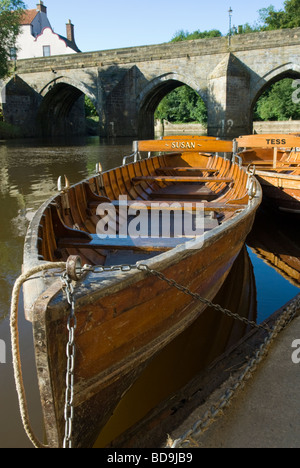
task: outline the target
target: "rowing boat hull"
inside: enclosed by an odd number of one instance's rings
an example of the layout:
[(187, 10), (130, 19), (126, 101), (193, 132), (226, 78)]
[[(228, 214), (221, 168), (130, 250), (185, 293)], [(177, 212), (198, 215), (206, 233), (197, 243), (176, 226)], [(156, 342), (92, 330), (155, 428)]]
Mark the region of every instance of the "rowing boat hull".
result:
[[(142, 273), (132, 272), (123, 274), (119, 284), (100, 293), (90, 285), (82, 284), (76, 294), (76, 314), (77, 318), (76, 343), (76, 376), (74, 408), (74, 446), (80, 447), (92, 446), (102, 428), (109, 419), (122, 396), (130, 387), (153, 357), (165, 346), (190, 325), (204, 310), (205, 306), (197, 303), (154, 277), (145, 277)], [(61, 446), (64, 433), (64, 423), (63, 419), (66, 363), (65, 350), (68, 310), (68, 306), (60, 292), (61, 285), (58, 281), (35, 304), (34, 336), (36, 345), (37, 368), (44, 379), (40, 379), (42, 402), (47, 422), (47, 442), (54, 447)], [(193, 291), (208, 299), (212, 300), (224, 282), (253, 224), (255, 212), (249, 209), (249, 214), (242, 220), (234, 222), (217, 236), (207, 240), (200, 250), (187, 251), (183, 249), (171, 258), (165, 253), (166, 258), (153, 266), (180, 284), (185, 284)], [(92, 282), (102, 282), (104, 277), (92, 277)], [(203, 330), (204, 336), (208, 330)]]
[[(75, 335), (76, 353), (72, 432), (72, 447), (91, 447), (123, 396), (130, 388), (150, 362), (163, 348), (188, 327), (204, 312), (206, 306), (180, 291), (156, 276), (149, 276), (146, 272), (133, 268), (128, 271), (114, 271), (90, 272), (76, 285), (75, 294), (77, 326)], [(217, 185), (212, 177), (211, 187), (216, 186), (223, 204), (235, 202), (234, 208), (227, 204), (227, 209), (234, 210), (220, 225), (206, 232), (196, 241), (187, 242), (143, 261), (148, 267), (161, 273), (208, 300), (213, 300), (227, 277), (252, 227), (256, 213), (261, 201), (261, 191), (258, 185), (256, 197), (249, 201), (246, 188), (247, 176), (244, 170), (220, 158), (213, 159), (205, 155), (203, 161), (216, 161), (222, 182)], [(32, 321), (36, 362), (48, 447), (62, 447), (65, 431), (64, 411), (66, 384), (65, 378), (67, 366), (66, 345), (68, 338), (67, 323), (70, 312), (69, 305), (61, 289), (61, 280), (52, 275), (46, 275), (41, 278), (36, 277), (24, 285), (26, 316)], [(79, 223), (83, 222), (83, 213), (88, 213), (89, 218), (84, 220), (85, 225), (88, 229), (95, 217), (89, 206), (80, 201), (86, 187), (83, 183), (69, 190), (68, 199), (64, 193), (42, 206), (31, 223), (25, 243), (24, 272), (40, 260), (38, 255), (48, 256), (51, 261), (53, 256), (58, 255), (59, 237), (70, 233), (85, 242), (85, 233), (78, 230)], [(175, 166), (195, 160), (199, 166), (200, 155), (196, 154), (191, 156), (156, 157), (146, 162), (133, 164), (103, 174), (106, 196), (118, 196), (117, 188), (130, 187), (129, 193), (133, 196), (134, 190), (150, 196), (154, 190), (162, 196), (170, 186), (176, 197), (176, 186), (172, 182), (166, 188), (160, 177), (154, 177), (152, 170), (161, 170), (161, 163), (168, 167), (173, 160)], [(80, 247), (84, 259), (93, 256), (95, 266), (98, 258), (103, 258), (100, 241), (97, 249)], [(76, 231), (67, 226), (72, 213), (72, 224), (76, 215), (78, 224)], [(234, 179), (233, 188), (226, 186), (223, 175)], [(204, 327), (199, 339), (211, 333), (211, 329)], [(58, 211), (64, 218), (64, 224), (59, 224)], [(95, 188), (96, 178), (89, 181), (90, 187)], [(68, 254), (73, 254), (77, 251), (68, 245)], [(122, 174), (122, 182), (116, 183), (118, 174)], [(217, 205), (212, 201), (212, 212)], [(189, 189), (189, 185), (183, 183), (182, 187)], [(145, 173), (149, 182), (145, 183)], [(205, 178), (199, 177), (202, 184)]]
[(264, 197), (277, 209), (284, 212), (300, 214), (300, 174), (291, 174), (277, 173), (270, 171), (260, 171), (256, 171), (256, 175), (263, 189)]

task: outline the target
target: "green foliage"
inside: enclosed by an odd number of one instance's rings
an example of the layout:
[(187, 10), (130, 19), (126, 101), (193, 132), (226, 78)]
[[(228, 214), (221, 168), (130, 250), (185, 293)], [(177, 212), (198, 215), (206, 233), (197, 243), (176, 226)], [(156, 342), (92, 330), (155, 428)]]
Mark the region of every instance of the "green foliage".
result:
[(0, 0), (0, 78), (3, 78), (8, 75), (9, 71), (9, 64), (10, 50), (15, 47), (16, 39), (19, 33), (20, 25), (20, 19), (24, 9), (25, 5), (22, 0)]
[(220, 37), (222, 36), (221, 32), (217, 30), (213, 30), (201, 32), (200, 30), (194, 31), (193, 33), (189, 33), (188, 31), (179, 30), (181, 31), (177, 31), (171, 41), (172, 42), (178, 42), (188, 40), (204, 39), (205, 38)]
[(300, 27), (300, 0), (286, 0), (284, 3), (284, 10), (276, 11), (273, 6), (263, 9), (259, 11), (262, 25), (261, 28), (263, 30), (272, 30), (288, 28)]
[(203, 101), (194, 90), (187, 86), (182, 86), (177, 88), (167, 95), (160, 103), (155, 113), (155, 118), (161, 120), (166, 120), (170, 122), (184, 123), (191, 122), (198, 122), (204, 124), (207, 122), (207, 114), (206, 107)]
[(300, 120), (300, 104), (298, 103), (298, 99), (292, 99), (295, 94), (295, 87), (291, 86), (295, 80), (287, 78), (276, 83), (263, 93), (258, 101), (254, 110), (254, 119), (259, 120), (282, 121), (291, 119), (296, 120)]
[(85, 94), (85, 101), (84, 103), (85, 107), (85, 113), (86, 117), (97, 117), (98, 115), (97, 111), (94, 105), (90, 99)]

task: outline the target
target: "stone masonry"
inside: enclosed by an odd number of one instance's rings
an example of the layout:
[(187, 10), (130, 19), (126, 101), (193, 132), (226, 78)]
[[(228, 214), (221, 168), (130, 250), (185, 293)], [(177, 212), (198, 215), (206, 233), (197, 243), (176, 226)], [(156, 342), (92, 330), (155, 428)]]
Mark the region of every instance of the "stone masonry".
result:
[(63, 134), (70, 133), (79, 134), (84, 132), (82, 94), (87, 95), (95, 105), (100, 117), (100, 135), (104, 137), (115, 136), (126, 136), (134, 138), (152, 138), (154, 134), (154, 112), (161, 99), (172, 90), (183, 84), (190, 86), (202, 97), (208, 109), (208, 134), (230, 138), (252, 132), (252, 110), (260, 94), (272, 83), (285, 77), (300, 78), (300, 28), (290, 29), (233, 36), (230, 45), (225, 37), (102, 51), (44, 58), (21, 60), (16, 63), (14, 76), (6, 82), (7, 96), (4, 111), (5, 119), (13, 123), (17, 122), (30, 136)]

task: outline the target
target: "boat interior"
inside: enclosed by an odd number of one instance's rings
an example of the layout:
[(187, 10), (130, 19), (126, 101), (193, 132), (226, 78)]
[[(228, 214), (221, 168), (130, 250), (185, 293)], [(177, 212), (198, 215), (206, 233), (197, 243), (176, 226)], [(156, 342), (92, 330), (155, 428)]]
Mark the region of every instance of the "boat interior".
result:
[[(284, 141), (284, 143), (279, 146), (264, 147), (264, 142), (261, 135), (251, 135), (237, 139), (238, 146), (244, 149), (239, 154), (243, 161), (243, 165), (255, 165), (257, 171), (271, 171), (277, 173), (289, 174), (295, 175), (300, 174), (300, 148), (295, 145), (300, 145), (300, 138), (290, 138), (290, 140), (282, 138), (277, 139), (275, 135), (265, 135), (264, 138), (271, 142), (274, 141)], [(291, 144), (290, 147), (287, 145)]]
[[(99, 164), (96, 175), (71, 187), (67, 181), (65, 188), (60, 187), (59, 193), (45, 208), (39, 221), (38, 254), (40, 260), (53, 261), (64, 261), (71, 255), (79, 255), (84, 263), (95, 265), (119, 265), (152, 257), (196, 237), (193, 230), (187, 234), (176, 230), (175, 221), (181, 220), (182, 230), (184, 213), (190, 213), (193, 227), (199, 214), (199, 203), (203, 219), (202, 230), (206, 232), (221, 225), (247, 206), (249, 199), (247, 188), (248, 174), (237, 164), (232, 164), (229, 159), (217, 155), (222, 151), (229, 155), (233, 142), (224, 142), (213, 139), (207, 139), (199, 144), (201, 152), (195, 148), (195, 140), (183, 139), (176, 143), (167, 139), (150, 142), (138, 142), (137, 152), (132, 155), (134, 161), (107, 172), (102, 172)], [(161, 220), (163, 218), (169, 220), (169, 231), (166, 236)], [(99, 224), (107, 230), (99, 236)], [(130, 234), (130, 229), (139, 234), (136, 238)]]

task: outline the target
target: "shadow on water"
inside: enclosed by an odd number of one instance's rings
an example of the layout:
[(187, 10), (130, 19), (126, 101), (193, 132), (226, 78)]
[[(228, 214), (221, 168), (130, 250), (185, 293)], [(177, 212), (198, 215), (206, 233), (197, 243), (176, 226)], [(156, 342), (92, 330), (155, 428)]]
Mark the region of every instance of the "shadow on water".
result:
[[(28, 224), (35, 210), (48, 198), (57, 192), (57, 178), (65, 173), (72, 184), (93, 174), (96, 163), (100, 162), (104, 170), (120, 165), (124, 155), (131, 154), (132, 140), (101, 141), (97, 138), (67, 140), (40, 141), (34, 140), (4, 142), (0, 143), (0, 297), (0, 339), (6, 343), (6, 363), (0, 365), (0, 406), (1, 410), (0, 447), (30, 447), (20, 420), (11, 361), (9, 323), (9, 310), (11, 290), (14, 282), (21, 272), (24, 238)], [(299, 220), (283, 217), (274, 218), (270, 213), (260, 210), (247, 243), (233, 267), (230, 275), (215, 301), (235, 312), (260, 322), (269, 316), (297, 294), (300, 286), (300, 267)], [(150, 365), (122, 401), (98, 440), (98, 446), (108, 445), (159, 403), (182, 388), (196, 374), (205, 368), (248, 331), (248, 327), (213, 310), (207, 310), (195, 324), (170, 344)], [(39, 438), (43, 436), (38, 389), (36, 380), (32, 341), (31, 326), (22, 316), (22, 300), (20, 300), (20, 331), (23, 369), (33, 427)], [(204, 338), (200, 332), (204, 325), (212, 331)]]

